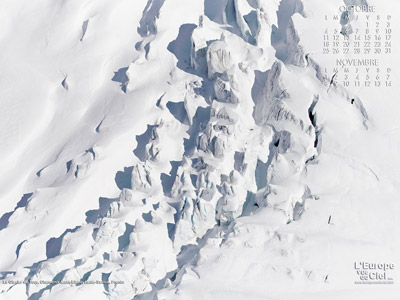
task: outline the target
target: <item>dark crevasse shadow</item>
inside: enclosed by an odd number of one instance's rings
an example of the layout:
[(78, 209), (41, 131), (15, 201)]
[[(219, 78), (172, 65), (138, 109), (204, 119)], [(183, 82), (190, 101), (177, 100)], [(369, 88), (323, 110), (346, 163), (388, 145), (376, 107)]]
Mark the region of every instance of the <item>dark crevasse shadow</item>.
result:
[[(143, 300), (156, 299), (158, 290), (165, 288), (167, 279), (176, 284), (176, 282), (180, 282), (182, 278), (179, 274), (183, 267), (191, 264), (196, 265), (199, 258), (199, 254), (201, 250), (206, 244), (209, 238), (213, 237), (213, 233), (214, 229), (209, 229), (204, 235), (203, 237), (198, 239), (197, 244), (191, 244), (183, 245), (177, 255), (177, 267), (176, 269), (165, 274), (165, 276), (157, 281), (154, 285), (153, 283), (151, 291), (141, 294), (136, 295), (132, 300)], [(192, 268), (191, 270), (195, 272), (198, 276), (198, 273)]]
[(12, 276), (16, 274), (16, 271), (1, 271), (0, 274), (0, 280), (4, 280), (5, 279), (9, 276), (12, 275)]
[(90, 210), (85, 213), (86, 217), (86, 221), (89, 225), (89, 223), (95, 224), (97, 220), (102, 218), (106, 216), (107, 213), (110, 208), (111, 203), (118, 201), (118, 198), (114, 198), (110, 199), (111, 198), (100, 197), (99, 200), (99, 209), (95, 210)]
[(116, 72), (114, 72), (114, 77), (113, 75), (112, 81), (120, 83), (121, 90), (122, 90), (125, 94), (127, 90), (126, 90), (129, 79), (126, 73), (128, 69), (128, 67), (123, 67), (125, 68), (121, 68)]
[(256, 194), (255, 194), (252, 192), (248, 191), (246, 196), (246, 200), (244, 204), (243, 205), (242, 212), (241, 216), (249, 216), (256, 212), (259, 208), (259, 206), (257, 203), (256, 198)]
[(240, 152), (236, 151), (234, 155), (234, 169), (238, 171), (239, 173), (241, 170), (241, 168), (244, 162), (245, 154), (245, 152)]
[(211, 0), (204, 0), (204, 14), (212, 21), (222, 25), (226, 25), (224, 29), (242, 38), (247, 42), (255, 46), (256, 42), (255, 36), (257, 35), (258, 26), (257, 21), (257, 10), (259, 6), (255, 1), (249, 1), (249, 5), (254, 9), (248, 14), (242, 17), (249, 27), (250, 32), (243, 34), (240, 29), (238, 23), (237, 17), (238, 17), (236, 9), (234, 0), (223, 0), (219, 1)]
[[(30, 281), (37, 272), (39, 271), (42, 264), (46, 260), (42, 260), (33, 264), (29, 267), (24, 267), (27, 269), (29, 269), (29, 273), (28, 274), (25, 278), (26, 281)], [(34, 293), (26, 300), (39, 300), (42, 295), (44, 291), (49, 290), (52, 285), (49, 285), (35, 293)], [(30, 294), (29, 293), (29, 284), (27, 284), (25, 288), (26, 290), (26, 295)], [(58, 275), (63, 272), (59, 272), (55, 277), (59, 278)]]
[(141, 20), (140, 20), (138, 29), (137, 30), (141, 37), (145, 37), (157, 33), (157, 29), (156, 27), (155, 20), (159, 17), (159, 13), (161, 8), (165, 1), (166, 0), (148, 0), (146, 6), (143, 11)]
[(193, 119), (193, 123), (191, 127), (189, 128), (188, 133), (190, 137), (189, 139), (184, 138), (184, 142), (185, 156), (189, 157), (193, 154), (195, 149), (197, 145), (197, 140), (196, 140), (199, 133), (203, 130), (202, 125), (202, 124), (206, 125), (209, 121), (210, 117), (210, 112), (211, 108), (209, 107), (199, 107), (197, 110), (195, 115)]
[(118, 251), (122, 251), (129, 245), (130, 239), (129, 240), (130, 235), (133, 231), (134, 230), (134, 226), (130, 224), (126, 223), (125, 224), (125, 231), (123, 235), (122, 235), (118, 238), (118, 242), (119, 246), (118, 247)]
[[(257, 34), (258, 29), (257, 12), (254, 10), (251, 11), (251, 12), (246, 15), (243, 16), (244, 19), (249, 27), (251, 35), (254, 38)], [(251, 43), (251, 44), (255, 45), (255, 41), (254, 39)]]
[(304, 17), (304, 8), (303, 3), (299, 0), (281, 0), (277, 13), (278, 27), (274, 25), (272, 26), (271, 43), (276, 51), (276, 57), (284, 62), (287, 60), (288, 56), (287, 50), (285, 45), (288, 43), (292, 43), (294, 41), (287, 41), (287, 30), (290, 23), (292, 17), (295, 13), (299, 13)]
[(181, 164), (181, 161), (170, 161), (171, 166), (171, 170), (169, 174), (169, 175), (165, 173), (162, 173), (160, 178), (161, 180), (163, 191), (164, 194), (169, 196), (176, 177), (178, 168)]
[(224, 16), (226, 4), (227, 4), (227, 0), (216, 1), (214, 0), (205, 0), (204, 3), (204, 13), (210, 20), (219, 24), (224, 24), (225, 18)]
[[(167, 223), (168, 236), (169, 238), (172, 242), (174, 241), (174, 237), (176, 228), (176, 224), (174, 223)], [(176, 208), (178, 212), (179, 209), (180, 208)], [(173, 208), (174, 206), (170, 204)], [(177, 215), (178, 215), (178, 213), (174, 214)]]
[[(119, 197), (113, 199), (101, 197), (99, 199), (99, 209), (95, 210), (86, 211), (86, 224), (96, 224), (97, 221), (107, 216), (107, 214), (113, 202), (118, 201)], [(46, 243), (46, 255), (47, 259), (55, 258), (61, 254), (61, 249), (64, 238), (69, 233), (74, 233), (83, 226), (76, 226), (75, 228), (66, 230), (58, 237), (51, 237)], [(119, 245), (118, 252), (129, 244), (129, 236), (135, 226), (126, 223), (126, 229), (124, 234), (118, 238)], [(43, 261), (39, 261), (30, 267), (31, 271), (26, 278), (28, 280), (39, 270)], [(50, 284), (36, 293), (32, 294), (28, 299), (40, 299), (40, 298), (44, 291), (52, 288), (55, 284)], [(96, 267), (82, 275), (81, 281), (87, 280), (92, 272), (102, 266), (99, 262)], [(54, 278), (53, 281), (59, 281), (63, 279), (68, 269), (60, 271)], [(83, 263), (82, 259), (80, 259), (75, 261), (75, 267)], [(16, 253), (18, 258), (19, 251), (24, 241), (18, 247)]]
[(124, 171), (119, 171), (116, 173), (115, 180), (116, 184), (120, 190), (124, 189), (125, 188), (131, 188), (131, 184), (132, 174), (133, 167), (126, 167), (125, 166)]
[(166, 106), (170, 112), (174, 117), (177, 120), (181, 123), (187, 125), (189, 124), (189, 120), (187, 114), (184, 104), (184, 102), (168, 102)]
[(32, 193), (27, 193), (29, 194), (24, 194), (17, 204), (17, 208), (24, 207), (28, 204), (28, 202), (29, 198), (34, 194)]
[[(163, 5), (165, 0), (148, 0), (147, 4), (142, 13), (142, 17), (139, 23), (137, 30), (138, 34), (144, 39), (135, 45), (135, 49), (139, 51), (144, 50), (146, 54), (146, 59), (150, 49), (150, 41), (144, 38), (157, 34), (157, 30), (156, 21), (159, 17), (160, 10)], [(114, 72), (114, 77), (113, 75), (112, 81), (120, 83), (121, 90), (125, 93), (127, 92), (127, 87), (129, 80), (127, 73), (128, 67), (121, 67), (118, 71)]]
[(146, 130), (143, 134), (139, 135), (136, 136), (137, 144), (137, 146), (133, 152), (140, 160), (144, 162), (147, 159), (146, 146), (148, 144), (152, 137), (153, 129), (158, 126), (156, 125), (147, 125), (147, 129)]
[(296, 13), (298, 13), (303, 14), (304, 8), (303, 3), (299, 0), (282, 0), (279, 5), (278, 12), (277, 10), (278, 24), (278, 30), (283, 33), (286, 29), (289, 23), (290, 18)]
[(234, 169), (240, 173), (242, 174), (246, 171), (247, 167), (247, 163), (245, 163), (245, 152), (242, 152), (236, 151), (234, 155)]
[(236, 11), (235, 9), (234, 0), (222, 0), (218, 1), (212, 0), (204, 0), (204, 13), (210, 20), (219, 24), (225, 24), (230, 25), (233, 27), (237, 27), (236, 16)]
[(151, 223), (153, 219), (150, 211), (146, 213), (142, 213), (142, 219), (146, 222), (147, 222)]
[(17, 204), (17, 207), (16, 208), (24, 207), (26, 206), (29, 199), (33, 194), (34, 193), (26, 193), (28, 194), (24, 194), (21, 199)]
[[(225, 13), (226, 21), (225, 19), (226, 24), (227, 24), (233, 27), (233, 28), (237, 28), (238, 26), (236, 18), (236, 11), (235, 7), (234, 0), (227, 0), (227, 2), (224, 13)], [(240, 34), (239, 35), (240, 37)]]
[(3, 215), (0, 219), (0, 230), (1, 230), (7, 227), (9, 222), (9, 219), (13, 213), (14, 212), (8, 212), (4, 214)]
[(178, 60), (177, 67), (185, 71), (190, 67), (191, 40), (191, 38), (193, 31), (198, 25), (187, 23), (189, 24), (184, 24), (180, 26), (178, 36), (174, 41), (170, 42), (167, 48), (171, 53), (175, 55)]
[(255, 80), (251, 90), (251, 94), (253, 102), (256, 104), (257, 104), (261, 97), (262, 97), (265, 84), (268, 77), (268, 72), (269, 74), (270, 70), (265, 71), (267, 72), (263, 72), (256, 70), (255, 71)]
[(154, 36), (157, 32), (157, 27), (156, 22), (159, 17), (160, 11), (165, 1), (166, 0), (148, 0), (147, 4), (142, 13), (142, 17), (139, 23), (139, 28), (138, 26), (137, 31), (143, 40), (139, 42), (135, 45), (135, 49), (139, 51), (145, 49), (146, 59), (150, 49), (150, 41), (146, 37)]
[(264, 163), (260, 160), (258, 158), (255, 173), (255, 177), (257, 188), (257, 190), (259, 190), (267, 186), (267, 177), (269, 164), (268, 163)]
[(27, 240), (22, 241), (17, 247), (16, 250), (16, 255), (17, 259), (19, 258), (19, 254), (21, 249), (23, 245)]
[(89, 22), (89, 18), (88, 20), (85, 20), (82, 25), (82, 34), (80, 40), (82, 42), (84, 38), (87, 31), (88, 26)]
[[(210, 93), (210, 88), (212, 87), (212, 83), (208, 80), (206, 72), (207, 68), (207, 62), (204, 52), (201, 56), (198, 52), (195, 56), (197, 56), (196, 63), (203, 66), (199, 68), (194, 68), (191, 64), (191, 60), (192, 42), (191, 37), (194, 31), (197, 27), (197, 25), (191, 23), (187, 23), (180, 26), (177, 38), (171, 42), (169, 44), (167, 48), (178, 60), (177, 67), (184, 72), (198, 76), (202, 78), (202, 88), (195, 88), (194, 91), (200, 95), (204, 96), (207, 101)], [(213, 40), (211, 40), (206, 42), (208, 46)], [(205, 49), (200, 49), (197, 51), (205, 51)], [(200, 61), (197, 60), (201, 57)]]
[(174, 223), (167, 223), (168, 236), (171, 241), (174, 242), (176, 228), (176, 224), (178, 221), (180, 214), (180, 207), (181, 203), (179, 202), (172, 202), (168, 203), (171, 207), (175, 209), (176, 213), (174, 213)]
[(14, 212), (19, 208), (25, 207), (27, 205), (28, 201), (33, 194), (34, 193), (27, 193), (23, 195), (20, 200), (17, 204), (13, 211), (5, 213), (0, 219), (0, 230), (1, 230), (7, 227), (9, 223), (9, 219)]
[[(177, 171), (179, 167), (182, 163), (181, 161), (170, 161), (171, 166), (171, 170), (169, 174), (169, 175), (165, 173), (162, 173), (160, 177), (162, 185), (164, 195), (168, 197), (169, 196), (171, 196), (171, 190), (174, 183), (177, 175)], [(178, 217), (179, 213), (179, 209), (180, 203), (178, 202), (173, 202), (168, 204), (174, 208), (176, 212), (174, 215), (174, 223), (167, 223), (168, 236), (173, 242), (175, 232), (176, 224)]]
[(59, 255), (61, 250), (62, 242), (62, 241), (64, 237), (67, 233), (72, 233), (77, 231), (81, 226), (78, 226), (73, 229), (67, 229), (62, 235), (57, 238), (51, 238), (47, 241), (46, 246), (46, 255), (47, 259), (53, 258)]

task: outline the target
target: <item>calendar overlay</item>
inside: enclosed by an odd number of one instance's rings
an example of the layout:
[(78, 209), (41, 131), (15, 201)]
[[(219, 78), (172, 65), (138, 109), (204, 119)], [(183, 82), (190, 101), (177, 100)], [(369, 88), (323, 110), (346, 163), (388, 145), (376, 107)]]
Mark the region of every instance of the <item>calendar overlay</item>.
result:
[(330, 57), (330, 67), (325, 68), (325, 73), (330, 77), (334, 83), (342, 85), (345, 87), (364, 88), (388, 88), (392, 87), (392, 68), (390, 64), (390, 58), (393, 54), (392, 43), (393, 34), (392, 21), (392, 15), (387, 13), (380, 13), (375, 6), (340, 6), (338, 12), (333, 14), (326, 14), (324, 17), (324, 24), (322, 40), (322, 55)]

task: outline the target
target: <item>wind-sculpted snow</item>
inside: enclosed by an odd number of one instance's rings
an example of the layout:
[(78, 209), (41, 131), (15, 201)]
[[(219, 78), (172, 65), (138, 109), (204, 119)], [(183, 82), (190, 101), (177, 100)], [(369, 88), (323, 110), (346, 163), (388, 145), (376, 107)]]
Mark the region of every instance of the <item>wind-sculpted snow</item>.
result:
[[(379, 109), (396, 116), (395, 110), (374, 105), (364, 93), (356, 94), (333, 80), (326, 73), (325, 66), (311, 50), (316, 48), (307, 42), (303, 28), (316, 26), (323, 8), (318, 0), (243, 0), (189, 1), (153, 0), (74, 3), (67, 1), (56, 9), (49, 0), (44, 10), (32, 3), (27, 6), (27, 13), (41, 11), (56, 29), (45, 27), (40, 21), (35, 25), (48, 31), (46, 46), (38, 42), (32, 44), (33, 57), (42, 65), (47, 79), (33, 80), (39, 94), (33, 100), (41, 105), (24, 142), (14, 140), (18, 130), (28, 130), (25, 123), (15, 121), (28, 115), (17, 104), (3, 103), (10, 120), (0, 138), (7, 149), (18, 144), (14, 154), (8, 149), (7, 156), (15, 159), (17, 171), (7, 162), (2, 165), (7, 178), (7, 170), (14, 179), (0, 179), (1, 197), (6, 199), (0, 221), (0, 237), (2, 241), (1, 279), (26, 281), (0, 286), (1, 299), (264, 299), (351, 299), (360, 290), (346, 273), (352, 272), (353, 260), (362, 258), (348, 253), (380, 254), (385, 259), (393, 259), (400, 231), (393, 227), (399, 205), (396, 201), (400, 165), (394, 161), (389, 167), (379, 151), (367, 152), (377, 141), (385, 156), (395, 157), (393, 140), (398, 141), (397, 124), (386, 120)], [(19, 100), (36, 91), (29, 85), (20, 87)], [(378, 289), (370, 289), (361, 299), (381, 299)], [(17, 70), (12, 78), (29, 76)], [(10, 48), (20, 44), (9, 37)], [(10, 11), (20, 11), (16, 3)], [(53, 58), (54, 66), (45, 62)], [(22, 52), (11, 58), (17, 60)]]

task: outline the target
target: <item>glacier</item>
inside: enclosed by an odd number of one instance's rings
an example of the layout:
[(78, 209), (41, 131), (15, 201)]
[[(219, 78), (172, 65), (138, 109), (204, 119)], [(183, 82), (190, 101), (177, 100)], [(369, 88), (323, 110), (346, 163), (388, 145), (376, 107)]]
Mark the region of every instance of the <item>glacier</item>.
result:
[[(7, 0), (0, 3), (1, 26), (0, 43), (2, 47), (0, 91), (0, 197), (2, 205), (0, 215), (0, 299), (180, 299), (185, 300), (220, 299), (375, 299), (399, 299), (400, 277), (394, 273), (394, 285), (354, 285), (356, 279), (355, 262), (400, 265), (400, 228), (398, 219), (400, 183), (398, 96), (396, 89), (357, 89), (345, 87), (335, 80), (335, 74), (326, 72), (329, 58), (320, 54), (318, 35), (323, 31), (323, 15), (345, 5), (374, 5), (395, 15), (400, 9), (395, 1), (317, 0), (188, 0), (42, 1)], [(336, 24), (349, 35), (358, 23), (352, 20)], [(386, 60), (395, 69), (400, 63), (398, 56)]]

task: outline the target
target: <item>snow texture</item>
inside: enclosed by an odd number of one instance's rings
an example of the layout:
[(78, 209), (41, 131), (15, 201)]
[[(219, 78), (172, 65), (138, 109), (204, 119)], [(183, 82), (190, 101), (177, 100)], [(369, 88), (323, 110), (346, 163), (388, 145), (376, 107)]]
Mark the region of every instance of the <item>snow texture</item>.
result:
[[(400, 138), (396, 88), (385, 92), (347, 89), (325, 75), (326, 60), (315, 51), (320, 43), (312, 31), (320, 32), (322, 16), (336, 11), (338, 5), (367, 4), (363, 1), (271, 0), (201, 0), (29, 1), (17, 0), (0, 2), (1, 30), (0, 171), (0, 250), (0, 299), (110, 299), (114, 300), (303, 299), (398, 299), (400, 292), (398, 269), (391, 286), (355, 286), (354, 261), (388, 262), (400, 266), (399, 186), (400, 164), (398, 157)], [(400, 12), (396, 1), (373, 1), (381, 9), (392, 4), (392, 16)], [(351, 21), (336, 24), (351, 36)], [(398, 55), (392, 65), (400, 66)], [(81, 284), (91, 281), (99, 284)]]

